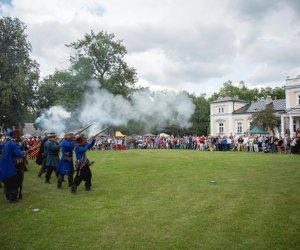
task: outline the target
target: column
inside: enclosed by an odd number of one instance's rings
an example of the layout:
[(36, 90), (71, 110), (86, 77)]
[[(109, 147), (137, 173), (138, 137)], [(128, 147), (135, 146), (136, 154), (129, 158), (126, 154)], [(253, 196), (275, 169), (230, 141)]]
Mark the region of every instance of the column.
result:
[(289, 123), (290, 135), (293, 136), (294, 135), (293, 126), (293, 118), (291, 114), (289, 116)]
[(284, 137), (285, 133), (284, 121), (284, 117), (285, 116), (281, 115), (281, 133), (282, 139)]

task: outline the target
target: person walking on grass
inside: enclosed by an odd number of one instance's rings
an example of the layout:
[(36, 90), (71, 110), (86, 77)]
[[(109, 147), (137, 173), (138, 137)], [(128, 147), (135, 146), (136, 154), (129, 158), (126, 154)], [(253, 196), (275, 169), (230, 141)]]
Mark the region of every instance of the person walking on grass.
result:
[(46, 168), (45, 183), (50, 183), (51, 176), (53, 171), (54, 171), (56, 176), (58, 177), (57, 170), (57, 169), (59, 162), (59, 153), (61, 146), (58, 142), (58, 138), (56, 134), (54, 133), (49, 133), (48, 136), (48, 141), (45, 143), (44, 148), (45, 153), (46, 157)]
[(0, 164), (0, 180), (2, 180), (4, 184), (4, 188), (6, 199), (13, 203), (17, 202), (18, 190), (21, 184), (23, 179), (22, 172), (18, 167), (17, 162), (25, 157), (25, 153), (20, 149), (19, 143), (21, 135), (19, 130), (15, 130), (13, 131), (9, 131), (6, 135), (6, 141), (4, 145), (3, 150), (2, 158)]
[(57, 171), (58, 175), (58, 177), (57, 188), (61, 188), (64, 176), (68, 176), (68, 181), (69, 187), (71, 187), (73, 183), (73, 174), (74, 170), (73, 157), (73, 151), (76, 145), (75, 142), (74, 133), (70, 132), (65, 135), (65, 136), (61, 144), (61, 148), (62, 154)]
[(71, 188), (71, 193), (75, 194), (77, 192), (77, 188), (83, 180), (84, 182), (85, 180), (85, 185), (86, 191), (90, 191), (92, 186), (91, 182), (92, 174), (90, 168), (91, 163), (90, 162), (86, 155), (87, 150), (91, 149), (94, 145), (96, 140), (93, 136), (92, 138), (92, 142), (88, 143), (87, 139), (83, 136), (79, 136), (75, 141), (76, 145), (75, 149), (76, 159), (76, 176), (75, 176), (73, 184)]

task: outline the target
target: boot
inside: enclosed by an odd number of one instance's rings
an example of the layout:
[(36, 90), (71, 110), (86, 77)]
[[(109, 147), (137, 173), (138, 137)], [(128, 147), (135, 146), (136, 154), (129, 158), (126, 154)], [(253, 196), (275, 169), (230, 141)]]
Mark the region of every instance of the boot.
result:
[(39, 171), (38, 175), (36, 176), (41, 177), (43, 173), (45, 173), (44, 169), (42, 167)]
[(71, 189), (71, 193), (74, 194), (76, 194), (77, 190), (77, 186), (76, 185), (72, 185)]
[(14, 192), (10, 192), (9, 195), (9, 199), (10, 203), (16, 203), (18, 201), (17, 198), (17, 192), (13, 191)]
[(87, 186), (86, 189), (86, 191), (91, 191), (91, 187), (89, 186)]
[(62, 182), (63, 176), (61, 175), (58, 176), (57, 184), (57, 188), (61, 188), (62, 186)]
[(48, 178), (47, 180), (46, 178), (45, 183), (50, 184), (50, 180)]

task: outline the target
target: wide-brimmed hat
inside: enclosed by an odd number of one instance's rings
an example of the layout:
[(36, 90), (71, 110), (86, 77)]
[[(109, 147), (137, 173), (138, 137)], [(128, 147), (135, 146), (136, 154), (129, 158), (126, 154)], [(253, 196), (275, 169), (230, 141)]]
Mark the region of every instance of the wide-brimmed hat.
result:
[(68, 132), (63, 136), (66, 137), (73, 137), (74, 136), (74, 132), (68, 131), (70, 132)]
[(17, 129), (15, 130), (14, 130), (12, 134), (12, 138), (20, 138), (21, 136), (21, 134), (19, 130)]
[(55, 132), (50, 132), (50, 134), (49, 132), (47, 136), (50, 138), (56, 137), (57, 136)]
[(87, 143), (87, 139), (85, 137), (81, 136), (80, 136), (76, 138), (75, 143), (80, 146), (85, 145)]

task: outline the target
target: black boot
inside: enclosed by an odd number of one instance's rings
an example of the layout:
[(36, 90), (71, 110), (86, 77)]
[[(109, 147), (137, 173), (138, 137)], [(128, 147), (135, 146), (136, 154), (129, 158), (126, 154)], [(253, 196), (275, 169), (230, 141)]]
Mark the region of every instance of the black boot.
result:
[(57, 184), (57, 188), (61, 188), (62, 186), (62, 182), (63, 176), (61, 175), (58, 176)]
[(40, 177), (41, 177), (43, 173), (45, 173), (44, 169), (42, 168), (41, 168), (37, 176)]
[(10, 203), (16, 203), (18, 201), (17, 198), (17, 192), (13, 191), (14, 192), (10, 192), (9, 195), (9, 199)]
[(76, 194), (77, 188), (77, 186), (76, 185), (72, 185), (71, 189), (71, 193), (74, 194)]

